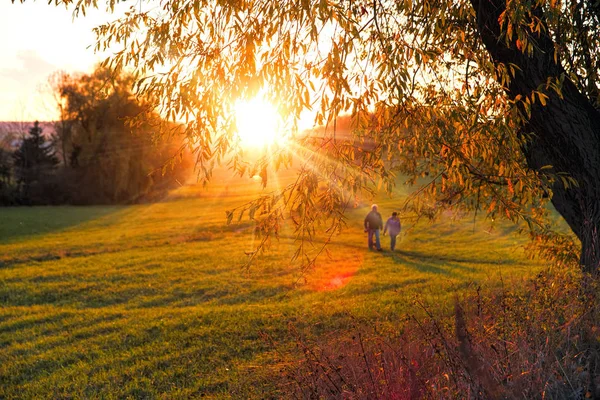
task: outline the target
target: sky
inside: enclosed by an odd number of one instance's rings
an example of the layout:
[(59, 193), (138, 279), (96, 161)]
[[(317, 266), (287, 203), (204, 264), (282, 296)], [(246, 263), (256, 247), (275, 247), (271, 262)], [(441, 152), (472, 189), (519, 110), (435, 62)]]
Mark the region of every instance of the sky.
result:
[[(94, 54), (95, 35), (91, 29), (115, 18), (130, 8), (131, 4), (123, 2), (115, 15), (107, 13), (103, 10), (88, 9), (85, 17), (73, 18), (72, 10), (67, 9), (63, 6), (48, 5), (46, 0), (27, 0), (22, 4), (17, 0), (12, 4), (10, 0), (0, 0), (0, 121), (52, 121), (58, 118), (56, 102), (48, 84), (51, 75), (59, 71), (88, 73), (92, 71), (95, 65), (107, 57), (110, 53)], [(312, 128), (313, 114), (300, 120), (300, 129)]]
[(50, 74), (62, 70), (69, 72), (91, 72), (95, 64), (102, 60), (107, 55), (94, 54), (93, 47), (95, 40), (92, 28), (111, 19), (111, 15), (99, 10), (93, 10), (84, 17), (73, 19), (72, 13), (63, 6), (48, 5), (46, 1), (35, 1), (29, 0), (22, 4), (17, 3), (13, 4), (8, 0), (3, 0), (0, 4), (0, 121), (15, 121), (54, 120), (57, 115), (56, 106), (47, 85)]

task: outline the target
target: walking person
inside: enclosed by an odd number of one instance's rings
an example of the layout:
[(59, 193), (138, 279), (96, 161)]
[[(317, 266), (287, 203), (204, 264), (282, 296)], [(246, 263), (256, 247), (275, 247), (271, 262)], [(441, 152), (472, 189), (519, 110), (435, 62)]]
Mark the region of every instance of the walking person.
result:
[[(375, 203), (371, 207), (371, 211), (367, 215), (364, 221), (364, 228), (368, 235), (368, 246), (372, 251), (374, 244), (378, 252), (379, 251), (382, 251), (380, 240), (380, 235), (379, 233), (383, 226), (382, 215), (377, 211), (378, 207)], [(373, 243), (373, 238), (375, 238), (375, 243)]]
[(393, 212), (391, 217), (386, 221), (383, 233), (385, 236), (387, 231), (390, 237), (390, 246), (392, 251), (395, 251), (396, 239), (397, 235), (401, 232), (401, 223), (397, 212)]

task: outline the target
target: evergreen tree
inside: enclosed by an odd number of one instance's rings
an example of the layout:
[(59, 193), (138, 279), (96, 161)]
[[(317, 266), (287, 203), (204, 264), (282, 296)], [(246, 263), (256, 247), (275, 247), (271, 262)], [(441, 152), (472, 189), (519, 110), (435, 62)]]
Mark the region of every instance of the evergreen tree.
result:
[(31, 185), (36, 182), (42, 182), (55, 168), (59, 161), (52, 146), (42, 135), (42, 130), (37, 120), (29, 131), (29, 136), (24, 138), (21, 144), (13, 155), (14, 166), (17, 183), (20, 186), (22, 197), (27, 200)]

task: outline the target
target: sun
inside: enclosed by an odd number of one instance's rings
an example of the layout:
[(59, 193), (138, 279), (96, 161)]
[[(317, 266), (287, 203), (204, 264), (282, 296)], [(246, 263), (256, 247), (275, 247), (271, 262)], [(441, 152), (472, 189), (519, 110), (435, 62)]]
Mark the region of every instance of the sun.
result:
[(274, 106), (268, 102), (260, 98), (256, 98), (246, 101), (238, 101), (235, 105), (235, 111), (237, 131), (242, 146), (248, 148), (263, 148), (277, 143), (282, 144), (286, 138), (280, 127), (280, 123), (281, 119)]

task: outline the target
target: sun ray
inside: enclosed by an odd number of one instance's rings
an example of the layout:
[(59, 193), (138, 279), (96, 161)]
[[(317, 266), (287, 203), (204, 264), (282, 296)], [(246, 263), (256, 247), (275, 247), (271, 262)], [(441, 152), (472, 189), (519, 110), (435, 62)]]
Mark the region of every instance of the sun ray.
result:
[[(330, 177), (325, 175), (320, 169), (315, 167), (314, 163), (312, 163), (311, 158), (315, 157), (317, 162), (324, 162), (322, 161), (333, 163), (338, 167), (342, 168), (345, 172), (349, 172), (349, 167), (340, 161), (329, 157), (319, 152), (300, 145), (294, 142), (290, 142), (288, 147), (294, 156), (303, 161), (306, 166), (312, 171), (314, 172), (321, 178), (329, 181)], [(333, 187), (345, 197), (352, 197), (352, 194), (342, 187), (335, 185)], [(310, 157), (303, 157), (300, 153), (300, 151), (309, 153)]]

